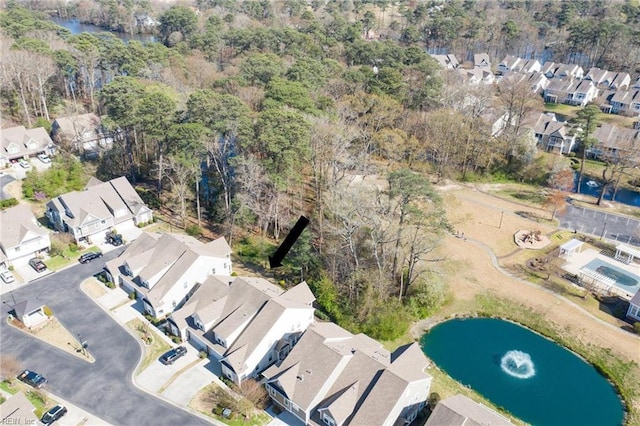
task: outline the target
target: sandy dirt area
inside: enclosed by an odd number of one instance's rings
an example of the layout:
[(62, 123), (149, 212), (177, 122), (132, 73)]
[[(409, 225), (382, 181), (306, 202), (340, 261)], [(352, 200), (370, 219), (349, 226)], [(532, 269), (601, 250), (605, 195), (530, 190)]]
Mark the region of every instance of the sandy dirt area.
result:
[[(521, 229), (539, 230), (544, 234), (551, 234), (555, 229), (549, 225), (526, 218), (532, 214), (540, 216), (549, 215), (547, 211), (510, 202), (482, 192), (474, 188), (458, 187), (448, 187), (443, 193), (450, 219), (458, 232), (464, 232), (466, 239), (450, 236), (445, 239), (441, 248), (443, 254), (457, 265), (447, 280), (456, 300), (455, 309), (461, 309), (466, 301), (470, 302), (478, 295), (487, 292), (496, 296), (512, 300), (542, 313), (556, 326), (579, 337), (582, 342), (613, 350), (628, 359), (640, 363), (640, 337), (624, 331), (613, 325), (598, 321), (568, 301), (538, 286), (526, 284), (498, 270), (483, 245), (493, 251), (497, 258), (506, 257), (519, 251), (513, 239), (514, 233)], [(439, 319), (457, 313), (445, 308), (438, 316), (414, 327), (414, 335), (420, 334), (425, 324), (431, 324)]]
[(29, 334), (41, 340), (81, 359), (92, 363), (96, 361), (93, 357), (87, 350), (81, 350), (80, 344), (75, 336), (73, 336), (53, 315), (43, 324), (38, 326), (31, 330), (24, 328), (19, 321), (15, 320), (9, 323), (24, 332)]

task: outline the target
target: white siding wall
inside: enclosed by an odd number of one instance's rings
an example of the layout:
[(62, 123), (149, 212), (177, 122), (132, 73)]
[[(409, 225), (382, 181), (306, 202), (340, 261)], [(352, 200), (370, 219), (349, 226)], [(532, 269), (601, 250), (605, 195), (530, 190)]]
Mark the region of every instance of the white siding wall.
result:
[(43, 250), (50, 248), (50, 239), (48, 234), (41, 236), (32, 238), (19, 246), (6, 249), (6, 255), (9, 261), (13, 261), (17, 259), (26, 257), (31, 258), (33, 257), (35, 252)]
[(246, 362), (247, 370), (237, 373), (241, 376), (244, 375), (248, 377), (253, 373), (257, 365), (261, 364), (259, 371), (263, 369), (267, 366), (268, 360), (268, 355), (277, 341), (283, 338), (286, 334), (305, 331), (312, 322), (313, 318), (314, 309), (310, 307), (302, 309), (286, 309), (285, 311), (262, 339), (256, 347), (253, 353), (248, 356)]

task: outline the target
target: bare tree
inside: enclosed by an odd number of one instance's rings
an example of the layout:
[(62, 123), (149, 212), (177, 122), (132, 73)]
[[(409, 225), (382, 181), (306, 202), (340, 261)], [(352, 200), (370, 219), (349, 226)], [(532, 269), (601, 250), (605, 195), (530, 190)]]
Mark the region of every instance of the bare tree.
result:
[(13, 383), (17, 376), (22, 370), (22, 364), (16, 357), (8, 355), (0, 355), (0, 378), (2, 381), (6, 381), (10, 383)]

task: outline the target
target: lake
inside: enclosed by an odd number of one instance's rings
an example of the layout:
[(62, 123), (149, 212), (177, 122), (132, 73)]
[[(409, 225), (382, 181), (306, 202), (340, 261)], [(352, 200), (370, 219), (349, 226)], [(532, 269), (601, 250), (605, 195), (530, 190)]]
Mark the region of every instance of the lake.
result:
[(460, 383), (474, 389), (496, 405), (502, 407), (525, 422), (536, 425), (621, 425), (623, 421), (623, 405), (614, 388), (595, 368), (573, 353), (534, 332), (511, 322), (486, 318), (470, 318), (449, 320), (434, 327), (421, 338), (421, 346), (425, 354), (440, 368)]
[(55, 23), (69, 30), (73, 34), (78, 34), (84, 32), (95, 33), (104, 32), (108, 32), (114, 35), (124, 41), (127, 42), (131, 40), (136, 40), (142, 42), (156, 42), (156, 36), (149, 34), (136, 34), (132, 35), (122, 32), (110, 31), (104, 28), (91, 24), (85, 24), (81, 23), (76, 19), (65, 19), (57, 17), (51, 17), (51, 20)]
[[(631, 190), (624, 188), (619, 188), (614, 197), (613, 201), (633, 206), (640, 207), (640, 192)], [(581, 184), (580, 189), (581, 194), (589, 195), (598, 198), (602, 190), (603, 187), (602, 182), (593, 179), (585, 175)], [(603, 198), (606, 200), (612, 200), (613, 186), (611, 186)], [(577, 188), (577, 176), (574, 188), (574, 193)]]

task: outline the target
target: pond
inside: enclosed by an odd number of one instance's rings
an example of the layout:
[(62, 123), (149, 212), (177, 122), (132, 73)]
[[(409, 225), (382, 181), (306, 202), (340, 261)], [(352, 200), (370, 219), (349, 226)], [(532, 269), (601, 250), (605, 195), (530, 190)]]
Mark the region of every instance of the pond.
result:
[(104, 32), (108, 32), (114, 35), (124, 41), (127, 42), (131, 40), (136, 40), (142, 42), (156, 42), (156, 36), (149, 34), (136, 34), (132, 35), (124, 32), (108, 31), (110, 30), (91, 24), (80, 23), (77, 19), (65, 19), (57, 17), (51, 17), (50, 19), (55, 23), (69, 30), (73, 34), (79, 34), (83, 32), (95, 33)]
[(545, 338), (525, 328), (507, 321), (485, 318), (449, 320), (436, 326), (423, 336), (421, 343), (424, 353), (440, 368), (460, 383), (473, 389), (491, 401), (527, 423), (538, 425), (620, 425), (623, 421), (623, 405), (612, 385), (589, 364), (573, 353)]
[[(616, 192), (613, 201), (633, 206), (640, 207), (640, 192), (631, 190), (626, 188), (619, 188)], [(601, 194), (603, 187), (602, 182), (593, 179), (587, 176), (585, 176), (581, 185), (580, 186), (580, 193), (583, 194), (592, 196), (597, 198)], [(612, 200), (613, 192), (613, 188), (611, 185), (604, 196), (604, 200)], [(577, 187), (577, 178), (573, 190), (576, 191)]]

